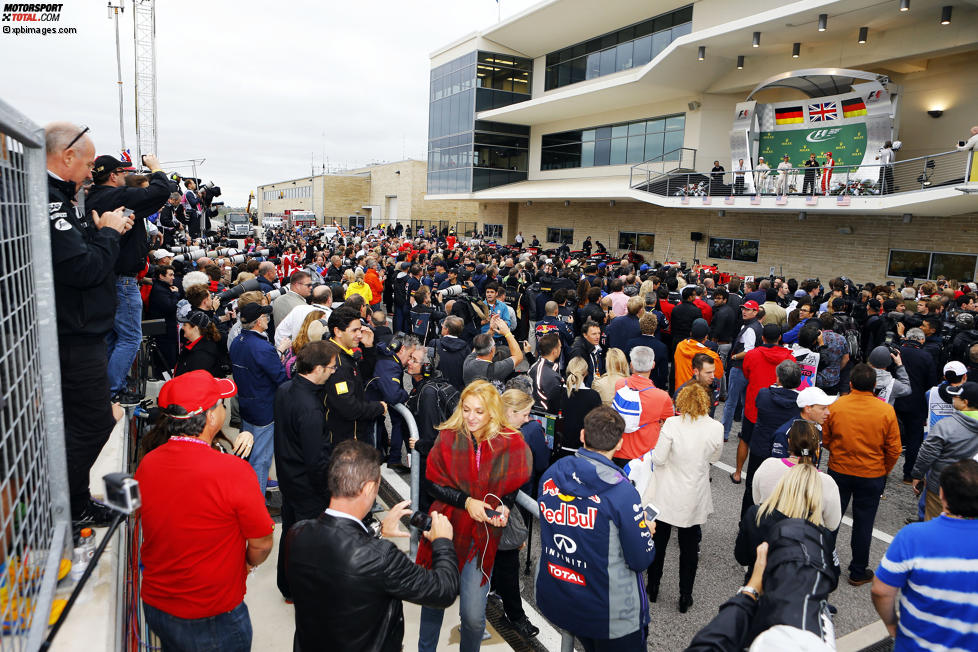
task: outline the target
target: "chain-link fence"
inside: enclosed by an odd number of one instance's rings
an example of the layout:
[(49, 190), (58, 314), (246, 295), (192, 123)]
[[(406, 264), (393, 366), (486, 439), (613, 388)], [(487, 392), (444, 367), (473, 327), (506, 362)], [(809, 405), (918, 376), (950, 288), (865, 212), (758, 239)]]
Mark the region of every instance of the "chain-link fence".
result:
[(60, 380), (48, 219), (44, 132), (0, 99), (0, 402), (0, 593), (0, 615), (2, 619), (1, 652), (38, 649), (47, 630), (61, 559), (68, 541), (70, 521), (64, 451)]

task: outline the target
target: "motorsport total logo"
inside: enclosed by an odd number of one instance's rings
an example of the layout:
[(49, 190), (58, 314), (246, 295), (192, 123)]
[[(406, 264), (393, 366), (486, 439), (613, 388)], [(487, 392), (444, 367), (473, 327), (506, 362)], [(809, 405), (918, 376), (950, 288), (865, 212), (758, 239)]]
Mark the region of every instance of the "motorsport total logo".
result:
[(56, 22), (60, 20), (63, 4), (36, 4), (14, 3), (4, 3), (1, 22)]

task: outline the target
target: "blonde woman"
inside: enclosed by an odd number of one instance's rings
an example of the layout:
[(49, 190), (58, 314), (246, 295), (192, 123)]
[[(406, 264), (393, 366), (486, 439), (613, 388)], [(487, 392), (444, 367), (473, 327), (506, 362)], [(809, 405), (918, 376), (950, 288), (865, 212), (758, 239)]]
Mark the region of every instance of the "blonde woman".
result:
[(667, 418), (662, 426), (658, 441), (652, 450), (651, 457), (654, 471), (644, 499), (658, 507), (660, 511), (653, 539), (656, 551), (655, 559), (648, 569), (648, 596), (652, 603), (657, 599), (665, 554), (672, 528), (678, 529), (680, 589), (679, 611), (684, 614), (693, 603), (692, 592), (698, 564), (698, 554), (702, 525), (713, 511), (709, 472), (710, 464), (719, 460), (723, 444), (723, 425), (707, 415), (713, 402), (704, 387), (698, 384), (692, 384), (681, 390), (676, 399), (676, 410), (681, 415)]
[[(320, 310), (312, 310), (304, 319), (288, 351), (285, 353), (283, 361), (287, 376), (291, 378), (298, 354), (313, 338), (310, 332), (310, 325), (325, 316), (325, 312)], [(317, 328), (316, 333), (315, 341), (321, 340), (321, 331)]]
[(565, 385), (567, 396), (563, 401), (562, 415), (563, 419), (562, 430), (560, 437), (559, 450), (555, 452), (557, 458), (574, 454), (581, 445), (580, 434), (583, 427), (584, 417), (593, 409), (602, 404), (601, 395), (593, 389), (589, 389), (583, 384), (588, 372), (588, 363), (581, 357), (575, 357), (567, 364)]
[(364, 281), (365, 275), (362, 270), (358, 270), (354, 273), (352, 270), (347, 270), (345, 276), (348, 282), (345, 298), (349, 298), (353, 294), (360, 294), (365, 300), (367, 305), (371, 305), (373, 300), (373, 294), (369, 285)]
[(796, 464), (781, 477), (770, 496), (760, 505), (752, 505), (745, 514), (741, 522), (735, 545), (735, 558), (739, 564), (749, 567), (746, 574), (750, 575), (755, 559), (755, 551), (760, 542), (769, 541), (772, 528), (783, 520), (791, 518), (803, 519), (817, 527), (826, 540), (834, 542), (834, 535), (825, 525), (823, 519), (823, 484), (818, 471), (812, 464)]
[[(480, 650), (484, 628), (487, 588), (502, 531), (508, 522), (509, 510), (515, 502), (515, 492), (531, 478), (531, 452), (521, 435), (507, 424), (502, 401), (493, 384), (479, 380), (468, 385), (461, 394), (458, 407), (449, 419), (436, 427), (441, 431), (428, 456), (426, 466), (427, 489), (434, 500), (430, 510), (446, 515), (453, 527), (453, 541), (460, 570), (460, 651), (465, 652)], [(435, 652), (444, 615), (444, 609), (422, 607), (418, 652)], [(431, 543), (422, 539), (417, 560), (420, 565), (431, 568)]]
[(602, 403), (610, 406), (614, 399), (617, 383), (627, 379), (631, 374), (626, 356), (619, 348), (610, 348), (607, 353), (605, 362), (606, 374), (592, 381), (592, 387), (600, 396)]

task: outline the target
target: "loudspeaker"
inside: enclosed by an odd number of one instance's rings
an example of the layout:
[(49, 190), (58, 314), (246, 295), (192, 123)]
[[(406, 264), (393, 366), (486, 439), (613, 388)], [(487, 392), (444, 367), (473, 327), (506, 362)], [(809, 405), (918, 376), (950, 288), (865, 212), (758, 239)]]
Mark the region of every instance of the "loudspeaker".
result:
[(691, 241), (698, 242), (703, 240), (703, 233), (701, 232), (692, 232), (691, 231), (690, 236)]

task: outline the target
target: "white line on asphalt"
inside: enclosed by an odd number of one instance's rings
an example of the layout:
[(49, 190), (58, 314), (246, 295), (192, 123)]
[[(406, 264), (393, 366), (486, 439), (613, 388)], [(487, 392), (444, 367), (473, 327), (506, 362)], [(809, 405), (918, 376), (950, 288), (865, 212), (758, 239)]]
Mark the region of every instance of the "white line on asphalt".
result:
[[(525, 612), (534, 613), (540, 617), (533, 620), (534, 624), (538, 626), (540, 631), (536, 638), (547, 650), (561, 650), (561, 633), (539, 612), (534, 604), (527, 602), (526, 598), (521, 598)], [(382, 476), (391, 486), (398, 495), (405, 498), (410, 498), (410, 485), (396, 472), (388, 468), (385, 463), (382, 467)]]
[[(874, 528), (872, 532), (873, 537), (887, 544), (891, 543), (893, 540), (893, 536)], [(723, 462), (717, 462), (711, 463), (719, 469), (729, 474), (734, 472), (735, 468)], [(850, 527), (852, 526), (852, 519), (848, 516), (844, 516), (842, 519), (842, 523)]]

